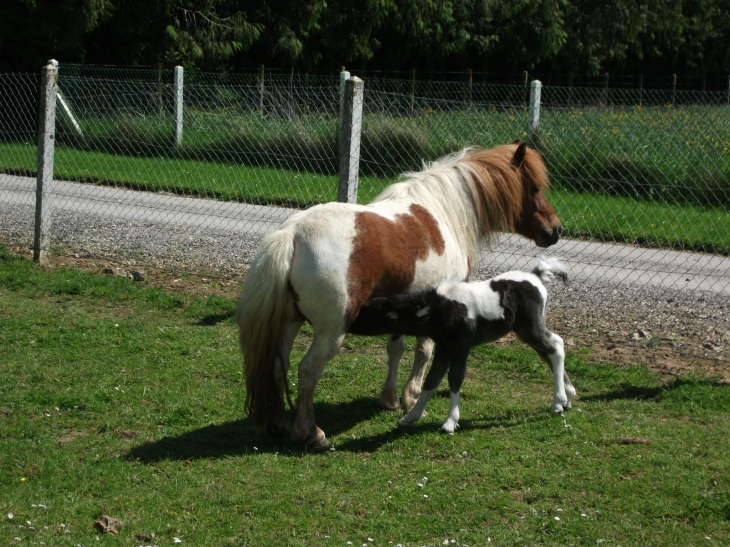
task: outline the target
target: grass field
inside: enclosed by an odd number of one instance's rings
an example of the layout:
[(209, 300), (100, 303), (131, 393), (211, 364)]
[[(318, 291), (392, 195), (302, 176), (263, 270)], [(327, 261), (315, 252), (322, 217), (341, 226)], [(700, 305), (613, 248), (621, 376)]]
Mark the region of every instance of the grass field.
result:
[[(567, 369), (579, 393), (574, 409), (562, 417), (550, 416), (551, 378), (537, 356), (516, 344), (473, 351), (462, 399), (462, 428), (452, 437), (437, 433), (449, 405), (445, 388), (429, 403), (430, 416), (403, 432), (395, 427), (399, 414), (378, 409), (377, 396), (385, 374), (383, 340), (352, 337), (325, 371), (316, 395), (315, 412), (333, 447), (312, 452), (285, 439), (257, 435), (242, 414), (241, 366), (230, 299), (165, 294), (122, 278), (91, 275), (68, 269), (44, 271), (0, 248), (0, 545), (185, 545), (189, 546), (326, 545), (597, 545), (730, 545), (730, 387), (709, 378), (683, 377), (664, 383), (640, 365), (621, 367), (587, 363), (590, 348), (568, 356)], [(98, 534), (92, 523), (104, 514), (124, 522), (119, 536)], [(312, 331), (305, 330), (297, 341), (294, 358), (300, 357)]]

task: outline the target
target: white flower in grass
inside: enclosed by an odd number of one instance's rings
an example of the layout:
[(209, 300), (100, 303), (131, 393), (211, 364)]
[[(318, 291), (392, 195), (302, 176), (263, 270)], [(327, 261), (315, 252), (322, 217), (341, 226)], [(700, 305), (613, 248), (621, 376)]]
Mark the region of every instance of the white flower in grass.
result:
[(175, 544), (179, 544), (182, 543), (182, 540), (178, 539), (180, 538), (174, 537), (173, 536), (173, 541)]

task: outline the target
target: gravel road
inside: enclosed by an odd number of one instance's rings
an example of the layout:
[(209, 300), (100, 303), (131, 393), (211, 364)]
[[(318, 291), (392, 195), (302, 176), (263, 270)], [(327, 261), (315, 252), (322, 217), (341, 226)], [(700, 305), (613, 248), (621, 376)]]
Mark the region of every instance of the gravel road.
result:
[[(476, 277), (485, 277), (510, 269), (529, 269), (542, 253), (562, 258), (568, 264), (572, 278), (568, 286), (553, 285), (550, 317), (556, 331), (569, 337), (569, 345), (598, 347), (620, 355), (627, 348), (644, 360), (643, 352), (655, 350), (653, 356), (666, 355), (666, 360), (691, 363), (719, 363), (712, 371), (730, 378), (730, 313), (730, 259), (712, 255), (565, 239), (547, 250), (538, 249), (518, 236), (501, 236), (484, 255)], [(52, 233), (54, 252), (113, 261), (131, 259), (150, 268), (211, 272), (230, 279), (240, 279), (262, 235), (274, 229), (296, 210), (133, 191), (109, 187), (54, 181)], [(0, 242), (26, 248), (32, 244), (35, 192), (35, 179), (0, 174)]]

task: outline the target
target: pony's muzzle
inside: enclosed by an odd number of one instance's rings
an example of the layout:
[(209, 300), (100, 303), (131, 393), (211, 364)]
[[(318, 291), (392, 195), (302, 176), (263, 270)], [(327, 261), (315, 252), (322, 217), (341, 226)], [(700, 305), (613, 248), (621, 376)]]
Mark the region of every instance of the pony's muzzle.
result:
[(546, 229), (541, 232), (541, 237), (535, 241), (536, 245), (539, 247), (545, 248), (553, 245), (557, 243), (561, 237), (563, 232), (562, 224), (550, 229)]

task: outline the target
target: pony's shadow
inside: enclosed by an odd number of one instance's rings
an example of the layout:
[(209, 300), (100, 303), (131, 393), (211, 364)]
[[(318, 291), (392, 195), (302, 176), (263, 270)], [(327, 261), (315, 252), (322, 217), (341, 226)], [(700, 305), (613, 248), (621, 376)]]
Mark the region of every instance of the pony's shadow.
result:
[[(233, 456), (264, 453), (276, 453), (282, 456), (300, 457), (309, 453), (333, 450), (357, 453), (370, 453), (405, 436), (439, 434), (440, 422), (436, 423), (430, 420), (421, 421), (404, 428), (398, 428), (397, 421), (403, 414), (382, 409), (376, 400), (369, 398), (358, 398), (345, 403), (315, 403), (315, 410), (320, 427), (332, 438), (351, 430), (358, 424), (372, 419), (378, 414), (386, 414), (392, 417), (393, 427), (383, 433), (339, 441), (325, 449), (312, 449), (291, 441), (288, 432), (277, 435), (257, 432), (253, 423), (247, 418), (215, 425), (211, 424), (176, 436), (170, 436), (133, 447), (126, 455), (127, 459), (149, 463), (165, 460), (215, 459)], [(460, 420), (460, 431), (475, 429), (485, 430), (508, 427), (550, 419), (549, 412), (536, 411), (517, 415), (508, 414)]]
[[(255, 425), (247, 418), (216, 425), (212, 424), (175, 436), (170, 436), (133, 447), (126, 456), (130, 459), (150, 463), (164, 459), (187, 460), (206, 458), (219, 458), (259, 453), (277, 453), (281, 455), (300, 456), (314, 451), (290, 440), (288, 432), (277, 435), (269, 433), (257, 433)], [(346, 403), (315, 403), (315, 411), (320, 427), (332, 437), (351, 429), (358, 423), (369, 420), (379, 413), (390, 412), (381, 408), (375, 400), (368, 398), (358, 398)], [(393, 413), (395, 427), (397, 413)]]

